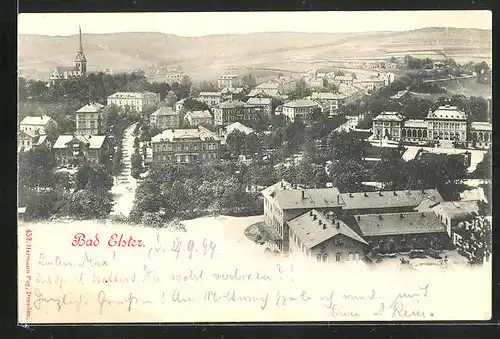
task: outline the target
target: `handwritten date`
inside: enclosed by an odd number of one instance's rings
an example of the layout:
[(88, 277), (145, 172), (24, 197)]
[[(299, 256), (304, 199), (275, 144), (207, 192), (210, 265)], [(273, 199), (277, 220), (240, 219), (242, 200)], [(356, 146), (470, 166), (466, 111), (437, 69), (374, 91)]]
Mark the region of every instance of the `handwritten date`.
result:
[[(141, 239), (136, 239), (131, 236), (128, 237), (122, 234), (113, 233), (107, 242), (108, 247), (145, 247)], [(78, 233), (74, 235), (73, 242), (70, 244), (74, 247), (98, 247), (101, 243), (99, 238), (99, 234), (97, 234), (93, 237), (89, 237), (83, 233)]]

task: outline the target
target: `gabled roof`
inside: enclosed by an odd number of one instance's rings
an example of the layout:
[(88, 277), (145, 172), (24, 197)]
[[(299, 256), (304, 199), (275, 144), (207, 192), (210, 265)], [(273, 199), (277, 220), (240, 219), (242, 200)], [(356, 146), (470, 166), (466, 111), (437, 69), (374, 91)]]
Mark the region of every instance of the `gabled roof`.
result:
[(200, 91), (199, 96), (220, 96), (223, 95), (219, 92), (201, 92)]
[(328, 92), (313, 92), (311, 95), (311, 99), (316, 100), (338, 100), (345, 99), (346, 97), (344, 94)]
[(227, 94), (229, 93), (236, 94), (240, 94), (244, 92), (244, 89), (240, 87), (238, 88), (234, 88), (226, 87), (221, 90), (222, 95), (223, 94)]
[(205, 128), (199, 125), (198, 129), (166, 129), (161, 133), (153, 137), (151, 140), (153, 143), (156, 142), (168, 141), (172, 142), (176, 139), (199, 139), (202, 141), (213, 139), (211, 140), (220, 140), (216, 134)]
[(211, 113), (207, 110), (199, 110), (197, 111), (191, 111), (187, 112), (185, 116), (190, 116), (191, 118), (200, 119), (206, 119), (210, 118), (211, 120), (212, 116)]
[(254, 89), (253, 88), (247, 96), (250, 97), (254, 97), (258, 95), (261, 95), (271, 97), (280, 97), (281, 94), (280, 94), (279, 90), (275, 89), (257, 88)]
[(101, 111), (105, 106), (99, 103), (93, 102), (84, 106), (75, 112), (80, 113), (96, 113)]
[(311, 210), (289, 221), (288, 224), (293, 231), (304, 245), (306, 247), (310, 249), (338, 235), (343, 235), (363, 244), (368, 245), (368, 243), (341, 220), (330, 220), (322, 213), (314, 209)]
[(52, 118), (46, 115), (41, 115), (43, 116), (26, 116), (20, 123), (20, 125), (41, 126), (44, 126), (51, 122)]
[(345, 204), (344, 209), (369, 209), (386, 208), (409, 207), (415, 208), (421, 203), (424, 198), (427, 198), (436, 202), (443, 202), (444, 200), (436, 189), (422, 191), (420, 190), (409, 190), (391, 191), (371, 192), (345, 193), (341, 194)]
[(338, 189), (334, 187), (335, 188), (305, 189), (286, 189), (282, 191), (277, 191), (275, 197), (279, 205), (283, 210), (290, 209), (301, 209), (324, 208), (330, 208), (343, 206), (344, 202)]
[(178, 113), (174, 111), (171, 107), (163, 106), (151, 114), (151, 116), (167, 116), (178, 115)]
[(68, 143), (76, 141), (87, 144), (90, 149), (100, 149), (102, 146), (107, 136), (101, 136), (93, 135), (95, 136), (69, 135), (60, 135), (52, 147), (56, 149), (66, 148)]
[(260, 98), (252, 97), (247, 100), (247, 103), (253, 105), (270, 105), (272, 101), (271, 98)]
[(149, 97), (150, 98), (155, 98), (159, 96), (157, 93), (149, 92), (117, 92), (107, 97), (109, 98), (107, 99), (141, 99)]
[(427, 128), (427, 123), (425, 120), (419, 119), (409, 119), (405, 121), (404, 122), (404, 127), (411, 128)]
[(352, 219), (355, 220), (360, 230), (363, 237), (370, 236), (399, 235), (406, 235), (428, 233), (439, 233), (446, 232), (445, 227), (433, 212), (411, 212), (407, 213), (391, 213), (375, 214), (357, 215)]
[(372, 120), (377, 121), (402, 121), (403, 119), (402, 115), (400, 113), (396, 112), (384, 112), (386, 111), (382, 112)]
[(273, 89), (277, 90), (280, 86), (281, 84), (277, 82), (271, 81), (267, 81), (269, 82), (262, 83), (257, 86), (256, 85), (256, 89)]
[(281, 190), (289, 189), (293, 189), (292, 185), (284, 180), (282, 180), (268, 187), (261, 191), (261, 194), (267, 197), (268, 197), (275, 193), (276, 191)]

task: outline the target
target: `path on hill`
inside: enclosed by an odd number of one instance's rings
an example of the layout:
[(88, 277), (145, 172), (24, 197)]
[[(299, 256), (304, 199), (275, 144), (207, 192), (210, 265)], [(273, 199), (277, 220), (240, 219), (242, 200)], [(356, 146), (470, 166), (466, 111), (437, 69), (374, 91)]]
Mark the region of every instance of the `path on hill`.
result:
[(112, 215), (123, 215), (127, 218), (133, 205), (137, 183), (136, 179), (131, 176), (131, 156), (134, 152), (134, 140), (135, 138), (132, 134), (137, 123), (134, 123), (125, 130), (123, 139), (122, 156), (124, 167), (121, 174), (114, 179), (114, 184), (111, 191), (114, 197), (115, 205), (113, 209)]

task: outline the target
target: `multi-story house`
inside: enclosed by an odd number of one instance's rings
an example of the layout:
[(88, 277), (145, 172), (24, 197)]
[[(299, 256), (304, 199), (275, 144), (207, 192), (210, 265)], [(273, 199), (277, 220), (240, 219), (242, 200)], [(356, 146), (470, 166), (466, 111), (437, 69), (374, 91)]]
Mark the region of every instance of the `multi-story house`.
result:
[(118, 92), (111, 95), (107, 97), (107, 105), (113, 104), (119, 107), (123, 108), (127, 107), (132, 110), (140, 113), (147, 107), (154, 107), (158, 105), (160, 101), (160, 96), (158, 93), (146, 92)]
[(182, 83), (185, 79), (188, 80), (189, 80), (189, 76), (186, 74), (181, 72), (177, 72), (173, 71), (166, 74), (165, 79), (165, 83), (172, 85), (172, 84), (177, 83)]
[(40, 135), (29, 132), (18, 131), (17, 137), (18, 153), (27, 151), (41, 147), (45, 147), (50, 149), (51, 145), (50, 141), (47, 137), (47, 135)]
[(245, 92), (244, 88), (240, 87), (226, 87), (221, 90), (222, 99), (223, 101), (232, 100), (242, 100), (245, 96)]
[(184, 163), (184, 164), (215, 161), (219, 160), (219, 155), (220, 139), (215, 133), (201, 126), (196, 129), (168, 129), (157, 135), (151, 139), (152, 145), (152, 159), (153, 163)]
[(309, 99), (299, 99), (284, 104), (282, 114), (286, 116), (289, 120), (293, 122), (298, 117), (304, 122), (309, 121), (311, 116), (315, 111), (315, 110), (319, 108), (317, 103)]
[(200, 111), (189, 111), (185, 114), (184, 119), (184, 123), (185, 123), (191, 126), (208, 125), (212, 125), (213, 123), (213, 118), (211, 114), (208, 110), (202, 110), (204, 111), (198, 110)]
[(201, 92), (198, 96), (198, 100), (205, 103), (211, 108), (215, 107), (224, 101), (221, 93), (219, 92)]
[(451, 238), (453, 236), (453, 232), (459, 223), (466, 220), (469, 220), (475, 216), (479, 215), (479, 206), (477, 201), (450, 201), (446, 202), (442, 202), (433, 207), (432, 210), (445, 226), (448, 234)]
[(347, 97), (347, 95), (328, 92), (323, 93), (321, 92), (313, 92), (311, 95), (311, 100), (320, 103), (325, 109), (324, 113), (329, 114), (333, 114), (338, 111), (341, 106), (345, 104)]
[(468, 136), (468, 140), (474, 142), (476, 147), (489, 148), (492, 144), (492, 124), (489, 122), (471, 122), (470, 127), (470, 131)]
[(58, 166), (79, 166), (86, 162), (98, 164), (104, 164), (106, 160), (110, 157), (113, 151), (108, 138), (105, 136), (89, 135), (91, 136), (75, 135), (60, 135), (52, 147)]
[(98, 135), (103, 133), (103, 110), (105, 106), (101, 104), (95, 102), (91, 102), (83, 107), (76, 111), (76, 133), (79, 135)]
[(57, 123), (53, 119), (45, 115), (40, 116), (27, 116), (20, 122), (19, 129), (20, 131), (28, 133), (32, 135), (46, 135), (46, 129), (50, 126), (57, 128)]
[(214, 122), (215, 126), (226, 126), (234, 122), (246, 122), (253, 121), (255, 118), (257, 113), (256, 112), (255, 107), (244, 102), (238, 101), (227, 101), (218, 105), (214, 110)]
[(377, 139), (386, 138), (397, 140), (401, 137), (401, 130), (403, 123), (404, 119), (403, 115), (397, 112), (383, 112), (376, 116), (373, 120), (373, 126), (372, 130), (374, 135)]
[(180, 125), (180, 117), (179, 113), (175, 111), (170, 107), (163, 106), (154, 112), (150, 116), (150, 126), (161, 129), (171, 128), (178, 128)]
[(230, 74), (226, 75), (220, 75), (218, 79), (218, 88), (222, 89), (226, 87), (232, 88), (234, 87), (238, 87), (240, 84), (240, 80), (238, 75)]
[(267, 115), (271, 115), (272, 113), (272, 99), (270, 98), (266, 98), (252, 97), (247, 100), (247, 104), (249, 104), (256, 107), (256, 109), (261, 111), (265, 113)]

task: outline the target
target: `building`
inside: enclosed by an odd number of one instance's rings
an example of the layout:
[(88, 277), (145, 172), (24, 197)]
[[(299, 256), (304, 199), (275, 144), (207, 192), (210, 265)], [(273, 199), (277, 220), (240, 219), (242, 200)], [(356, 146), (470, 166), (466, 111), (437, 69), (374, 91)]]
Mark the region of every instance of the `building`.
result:
[(198, 96), (198, 100), (205, 103), (211, 108), (218, 106), (219, 104), (223, 102), (223, 98), (221, 93), (219, 92), (201, 92)]
[(391, 213), (408, 212), (412, 212), (421, 204), (423, 200), (431, 200), (436, 204), (444, 201), (438, 190), (432, 189), (428, 190), (410, 190), (388, 191), (368, 192), (342, 193), (341, 196), (344, 202), (343, 211), (351, 215), (358, 214)]
[(492, 138), (492, 124), (487, 122), (472, 122), (470, 125), (470, 131), (468, 136), (470, 140), (474, 143), (476, 147), (487, 148), (491, 147), (493, 139)]
[(173, 71), (166, 74), (165, 79), (165, 83), (172, 85), (172, 84), (177, 83), (181, 83), (184, 81), (189, 80), (189, 76), (186, 74), (181, 72), (177, 72)]
[(361, 236), (370, 246), (375, 251), (382, 253), (391, 253), (407, 251), (418, 249), (444, 249), (450, 247), (450, 239), (447, 234), (444, 226), (434, 213), (430, 212), (409, 212), (405, 213), (384, 213), (355, 215), (349, 220), (353, 223), (347, 222), (353, 229), (358, 229)]
[[(272, 239), (277, 245), (280, 250), (286, 253), (293, 245), (305, 254), (313, 247), (303, 249), (301, 244), (307, 247), (307, 241), (296, 232), (298, 225), (292, 220), (313, 210), (323, 213), (336, 225), (335, 220), (339, 220), (340, 227), (344, 230), (344, 223), (371, 245), (378, 246), (380, 239), (385, 243), (384, 247), (390, 250), (402, 248), (405, 241), (413, 246), (417, 243), (437, 245), (443, 244), (442, 234), (446, 235), (445, 227), (430, 208), (444, 201), (437, 190), (425, 190), (348, 193), (340, 193), (337, 188), (304, 189), (295, 187), (283, 180), (261, 191), (264, 204), (264, 222)], [(402, 235), (416, 235), (416, 239), (401, 240)], [(294, 234), (300, 238), (299, 244), (294, 238), (290, 238), (289, 234)], [(399, 232), (396, 220), (405, 225), (401, 226), (401, 232)], [(295, 231), (290, 233), (290, 229), (293, 223)], [(422, 208), (421, 212), (416, 212), (416, 208)], [(300, 224), (309, 219), (304, 217)], [(431, 234), (438, 234), (434, 238)], [(374, 220), (379, 221), (374, 224)]]
[(160, 129), (165, 129), (169, 128), (172, 129), (179, 128), (180, 124), (180, 117), (179, 113), (175, 111), (170, 107), (163, 106), (154, 112), (150, 116), (150, 126)]
[(255, 107), (256, 107), (256, 109), (261, 111), (268, 115), (272, 115), (272, 102), (271, 98), (266, 98), (252, 97), (247, 100), (247, 104), (249, 104)]
[(299, 256), (315, 259), (318, 262), (333, 262), (358, 261), (363, 259), (369, 250), (369, 244), (358, 234), (341, 220), (336, 218), (331, 214), (326, 215), (314, 209), (313, 209), (293, 219), (288, 222), (289, 228), (289, 254), (294, 257)]
[(27, 116), (20, 121), (19, 128), (20, 131), (28, 133), (32, 135), (46, 135), (46, 129), (50, 127), (57, 128), (57, 123), (50, 117), (46, 115), (40, 116)]
[(103, 110), (105, 106), (101, 104), (95, 102), (91, 102), (83, 107), (76, 111), (76, 134), (81, 135), (98, 135), (103, 133)]
[(104, 164), (106, 159), (112, 154), (112, 147), (110, 146), (109, 139), (105, 136), (100, 136), (66, 135), (60, 135), (52, 147), (58, 166), (71, 166), (73, 167), (82, 165), (84, 162), (88, 162), (98, 164)]
[(310, 99), (320, 104), (324, 109), (324, 114), (333, 114), (338, 111), (341, 106), (345, 104), (347, 98), (344, 94), (340, 94), (328, 92), (323, 93), (321, 92), (313, 92)]
[(227, 87), (231, 88), (240, 86), (240, 80), (238, 75), (230, 74), (228, 75), (220, 75), (218, 79), (218, 87), (221, 89)]
[(337, 86), (341, 85), (339, 84), (344, 84), (348, 86), (352, 86), (354, 82), (354, 78), (350, 75), (335, 75), (333, 79), (333, 83)]
[(236, 122), (224, 127), (224, 130), (226, 135), (228, 135), (234, 131), (238, 131), (247, 134), (247, 135), (255, 132), (254, 129), (251, 128), (244, 125), (239, 122)]
[(185, 100), (187, 99), (182, 99), (180, 100), (175, 103), (175, 111), (176, 113), (180, 113), (184, 108)]
[(242, 100), (245, 96), (245, 92), (244, 88), (240, 87), (226, 87), (221, 90), (222, 99), (223, 101), (232, 100)]
[(304, 122), (309, 121), (312, 114), (319, 108), (317, 104), (313, 101), (309, 99), (298, 99), (284, 104), (282, 114), (286, 116), (289, 120), (293, 122), (298, 117)]
[(213, 123), (213, 118), (211, 114), (208, 110), (202, 110), (204, 111), (198, 110), (200, 111), (190, 111), (185, 114), (184, 119), (184, 123), (185, 123), (191, 126), (208, 125), (212, 125)]
[(201, 126), (196, 129), (168, 129), (155, 136), (151, 140), (152, 146), (152, 159), (153, 163), (181, 163), (185, 164), (202, 162), (217, 161), (219, 158), (220, 139), (216, 134)]
[(396, 112), (383, 112), (373, 119), (373, 133), (377, 139), (386, 138), (398, 141), (437, 141), (442, 140), (463, 143), (475, 140), (477, 146), (487, 147), (491, 146), (492, 139), (491, 135), (491, 124), (484, 122), (475, 122), (468, 124), (466, 114), (458, 109), (454, 106), (447, 105), (440, 107), (434, 111), (430, 111), (425, 119), (406, 119), (400, 114)]
[[(465, 220), (459, 223), (453, 231), (452, 237), (453, 243), (464, 255), (470, 259), (472, 258), (474, 249), (469, 247), (470, 245), (463, 241), (463, 239), (469, 232), (473, 231), (473, 233), (479, 233), (483, 231), (487, 228), (491, 229), (491, 222), (492, 224), (491, 216), (477, 216), (469, 220)], [(481, 248), (482, 246), (487, 245), (480, 239), (476, 239), (477, 248)]]
[(389, 81), (387, 77), (379, 75), (377, 76), (373, 76), (366, 79), (356, 81), (359, 83), (368, 90), (376, 90), (388, 85)]
[(463, 221), (471, 219), (479, 214), (479, 207), (477, 201), (450, 201), (448, 202), (442, 202), (432, 208), (432, 210), (445, 226), (447, 232), (450, 237), (452, 237), (452, 233), (458, 224)]
[(218, 105), (214, 110), (214, 122), (215, 126), (226, 126), (234, 122), (246, 122), (253, 121), (256, 115), (256, 111), (255, 107), (244, 102), (238, 101), (227, 101)]
[(87, 62), (86, 57), (83, 51), (81, 28), (79, 26), (79, 47), (75, 61), (75, 67), (70, 67), (58, 66), (54, 69), (50, 78), (50, 83), (54, 83), (61, 80), (66, 80), (86, 76), (87, 72)]
[(118, 92), (111, 95), (107, 97), (107, 105), (113, 104), (124, 109), (129, 108), (129, 109), (140, 113), (147, 107), (156, 107), (160, 102), (160, 94), (151, 92)]
[(35, 134), (31, 132), (18, 131), (17, 138), (17, 147), (18, 145), (17, 151), (18, 153), (23, 152), (29, 151), (41, 147), (45, 147), (50, 149), (51, 145), (50, 141), (47, 137), (47, 135), (43, 135)]

